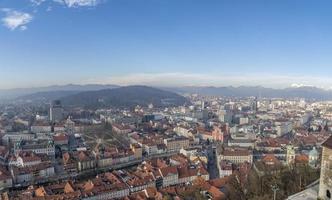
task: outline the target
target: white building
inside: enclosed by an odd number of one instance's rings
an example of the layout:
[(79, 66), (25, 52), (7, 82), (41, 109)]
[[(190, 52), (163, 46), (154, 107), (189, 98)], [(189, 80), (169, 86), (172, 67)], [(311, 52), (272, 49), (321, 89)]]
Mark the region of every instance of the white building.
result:
[(275, 124), (275, 129), (278, 136), (281, 136), (291, 132), (293, 130), (293, 126), (291, 122), (287, 121), (282, 122), (278, 121), (276, 121)]
[(177, 185), (179, 181), (179, 178), (177, 168), (174, 166), (171, 166), (167, 167), (159, 169), (160, 174), (161, 174), (163, 179), (163, 183), (162, 186), (165, 187), (171, 186), (173, 185)]
[(224, 160), (229, 161), (235, 164), (239, 164), (247, 162), (250, 163), (254, 162), (253, 161), (253, 155), (251, 151), (245, 148), (225, 148), (221, 153), (219, 157), (219, 160)]
[(34, 134), (24, 133), (14, 132), (16, 133), (9, 133), (5, 134), (2, 138), (2, 141), (4, 145), (8, 145), (9, 143), (13, 144), (23, 140), (28, 141), (33, 140), (35, 136)]

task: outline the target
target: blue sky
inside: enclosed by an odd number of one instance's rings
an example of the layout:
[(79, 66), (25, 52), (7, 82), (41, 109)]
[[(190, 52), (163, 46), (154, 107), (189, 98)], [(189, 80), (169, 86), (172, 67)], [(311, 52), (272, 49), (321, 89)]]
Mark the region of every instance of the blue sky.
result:
[(313, 85), (330, 89), (332, 82), (330, 75), (332, 71), (332, 1), (284, 0), (170, 0), (0, 0), (0, 88), (28, 87), (72, 83), (101, 83), (162, 85), (261, 85), (271, 87), (286, 87), (292, 85)]

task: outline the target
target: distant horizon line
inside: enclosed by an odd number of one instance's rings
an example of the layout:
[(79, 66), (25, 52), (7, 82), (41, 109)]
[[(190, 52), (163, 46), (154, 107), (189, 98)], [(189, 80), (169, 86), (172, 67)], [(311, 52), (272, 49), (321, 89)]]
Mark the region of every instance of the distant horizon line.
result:
[(4, 88), (0, 88), (0, 91), (20, 90), (31, 89), (45, 89), (54, 87), (54, 88), (58, 87), (79, 86), (77, 87), (92, 86), (110, 86), (119, 87), (140, 86), (144, 86), (158, 88), (191, 88), (189, 87), (196, 88), (194, 87), (201, 88), (231, 88), (229, 87), (238, 88), (244, 87), (253, 88), (259, 88), (272, 89), (281, 90), (291, 88), (311, 88), (322, 89), (328, 91), (332, 90), (331, 88), (317, 87), (319, 86), (309, 85), (292, 85), (284, 87), (272, 87), (261, 85), (223, 85), (225, 86), (217, 85), (176, 85), (178, 86), (172, 85), (162, 85), (140, 84), (124, 84), (102, 83), (65, 83), (63, 84), (54, 84), (37, 86), (23, 87)]
[(8, 81), (0, 83), (1, 90), (36, 88), (69, 85), (116, 85), (120, 86), (137, 85), (143, 85), (155, 87), (234, 87), (248, 86), (253, 87), (261, 87), (277, 89), (283, 89), (293, 87), (314, 87), (327, 90), (332, 89), (332, 78), (325, 76), (308, 76), (297, 74), (273, 74), (265, 72), (257, 73), (241, 73), (231, 74), (206, 72), (208, 73), (173, 72), (169, 73), (165, 72), (155, 73), (142, 73), (117, 74), (100, 76), (84, 77), (72, 77), (69, 79), (62, 79), (59, 77), (50, 77), (46, 80), (42, 79), (37, 79), (21, 80), (13, 82)]

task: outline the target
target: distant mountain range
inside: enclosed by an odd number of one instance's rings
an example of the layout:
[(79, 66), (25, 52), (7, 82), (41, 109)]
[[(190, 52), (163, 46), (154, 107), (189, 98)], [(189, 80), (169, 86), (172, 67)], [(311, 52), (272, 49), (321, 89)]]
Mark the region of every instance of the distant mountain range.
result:
[[(44, 87), (26, 88), (8, 89), (0, 90), (0, 99), (12, 99), (25, 96), (28, 98), (30, 94), (31, 96), (29, 97), (43, 97), (51, 95), (52, 96), (56, 96), (56, 93), (57, 94), (61, 96), (66, 94), (84, 91), (92, 91), (106, 89), (110, 89), (118, 87), (120, 86), (115, 85), (107, 85), (91, 84), (85, 85), (69, 84), (67, 85), (57, 85)], [(51, 94), (51, 93), (55, 93), (55, 94)]]
[[(23, 89), (0, 90), (0, 99), (7, 99), (19, 101), (46, 102), (50, 102), (51, 100), (60, 99), (68, 100), (70, 104), (70, 98), (75, 98), (79, 101), (77, 97), (79, 95), (83, 96), (96, 95), (101, 102), (103, 98), (106, 102), (108, 98), (107, 98), (101, 94), (106, 93), (111, 89), (121, 88), (131, 94), (136, 98), (147, 93), (145, 91), (139, 90), (143, 88), (151, 88), (141, 86), (137, 88), (139, 86), (131, 87), (122, 87), (115, 85), (99, 85), (95, 84), (87, 85), (72, 85), (55, 86)], [(293, 87), (282, 89), (276, 89), (261, 87), (244, 86), (237, 87), (228, 86), (230, 87), (177, 87), (165, 88), (167, 87), (159, 88), (164, 91), (179, 93), (177, 94), (195, 93), (203, 95), (233, 97), (244, 97), (253, 96), (271, 98), (303, 98), (313, 100), (332, 100), (332, 90), (326, 90), (314, 87)], [(120, 90), (115, 90), (116, 93), (111, 95), (112, 99), (116, 98), (115, 94), (123, 95)], [(136, 92), (135, 89), (139, 89)]]
[(139, 105), (146, 107), (151, 104), (156, 107), (174, 106), (178, 106), (183, 105), (188, 102), (186, 98), (178, 94), (171, 92), (163, 90), (145, 86), (128, 86), (126, 87), (122, 87), (111, 89), (107, 89), (95, 91), (88, 91), (66, 96), (60, 99), (63, 104), (67, 106), (76, 106), (90, 108), (117, 107), (133, 107)]
[(227, 87), (187, 87), (167, 88), (170, 90), (181, 93), (195, 93), (203, 95), (215, 96), (234, 97), (250, 97), (250, 96), (270, 98), (303, 98), (313, 100), (332, 100), (332, 90), (327, 90), (315, 87), (311, 87), (307, 86), (303, 87), (293, 87), (282, 89), (276, 89), (268, 88), (257, 86), (256, 87), (250, 86), (246, 86), (234, 87), (231, 86)]

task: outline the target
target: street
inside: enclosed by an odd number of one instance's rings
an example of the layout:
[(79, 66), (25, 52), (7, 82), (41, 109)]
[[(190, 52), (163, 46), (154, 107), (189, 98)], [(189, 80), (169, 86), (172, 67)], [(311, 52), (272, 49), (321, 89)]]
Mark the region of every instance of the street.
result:
[(215, 153), (213, 147), (213, 146), (214, 145), (210, 144), (207, 149), (208, 155), (208, 162), (207, 167), (208, 165), (208, 171), (210, 176), (210, 180), (211, 179), (219, 178), (219, 171), (217, 165), (216, 151)]

